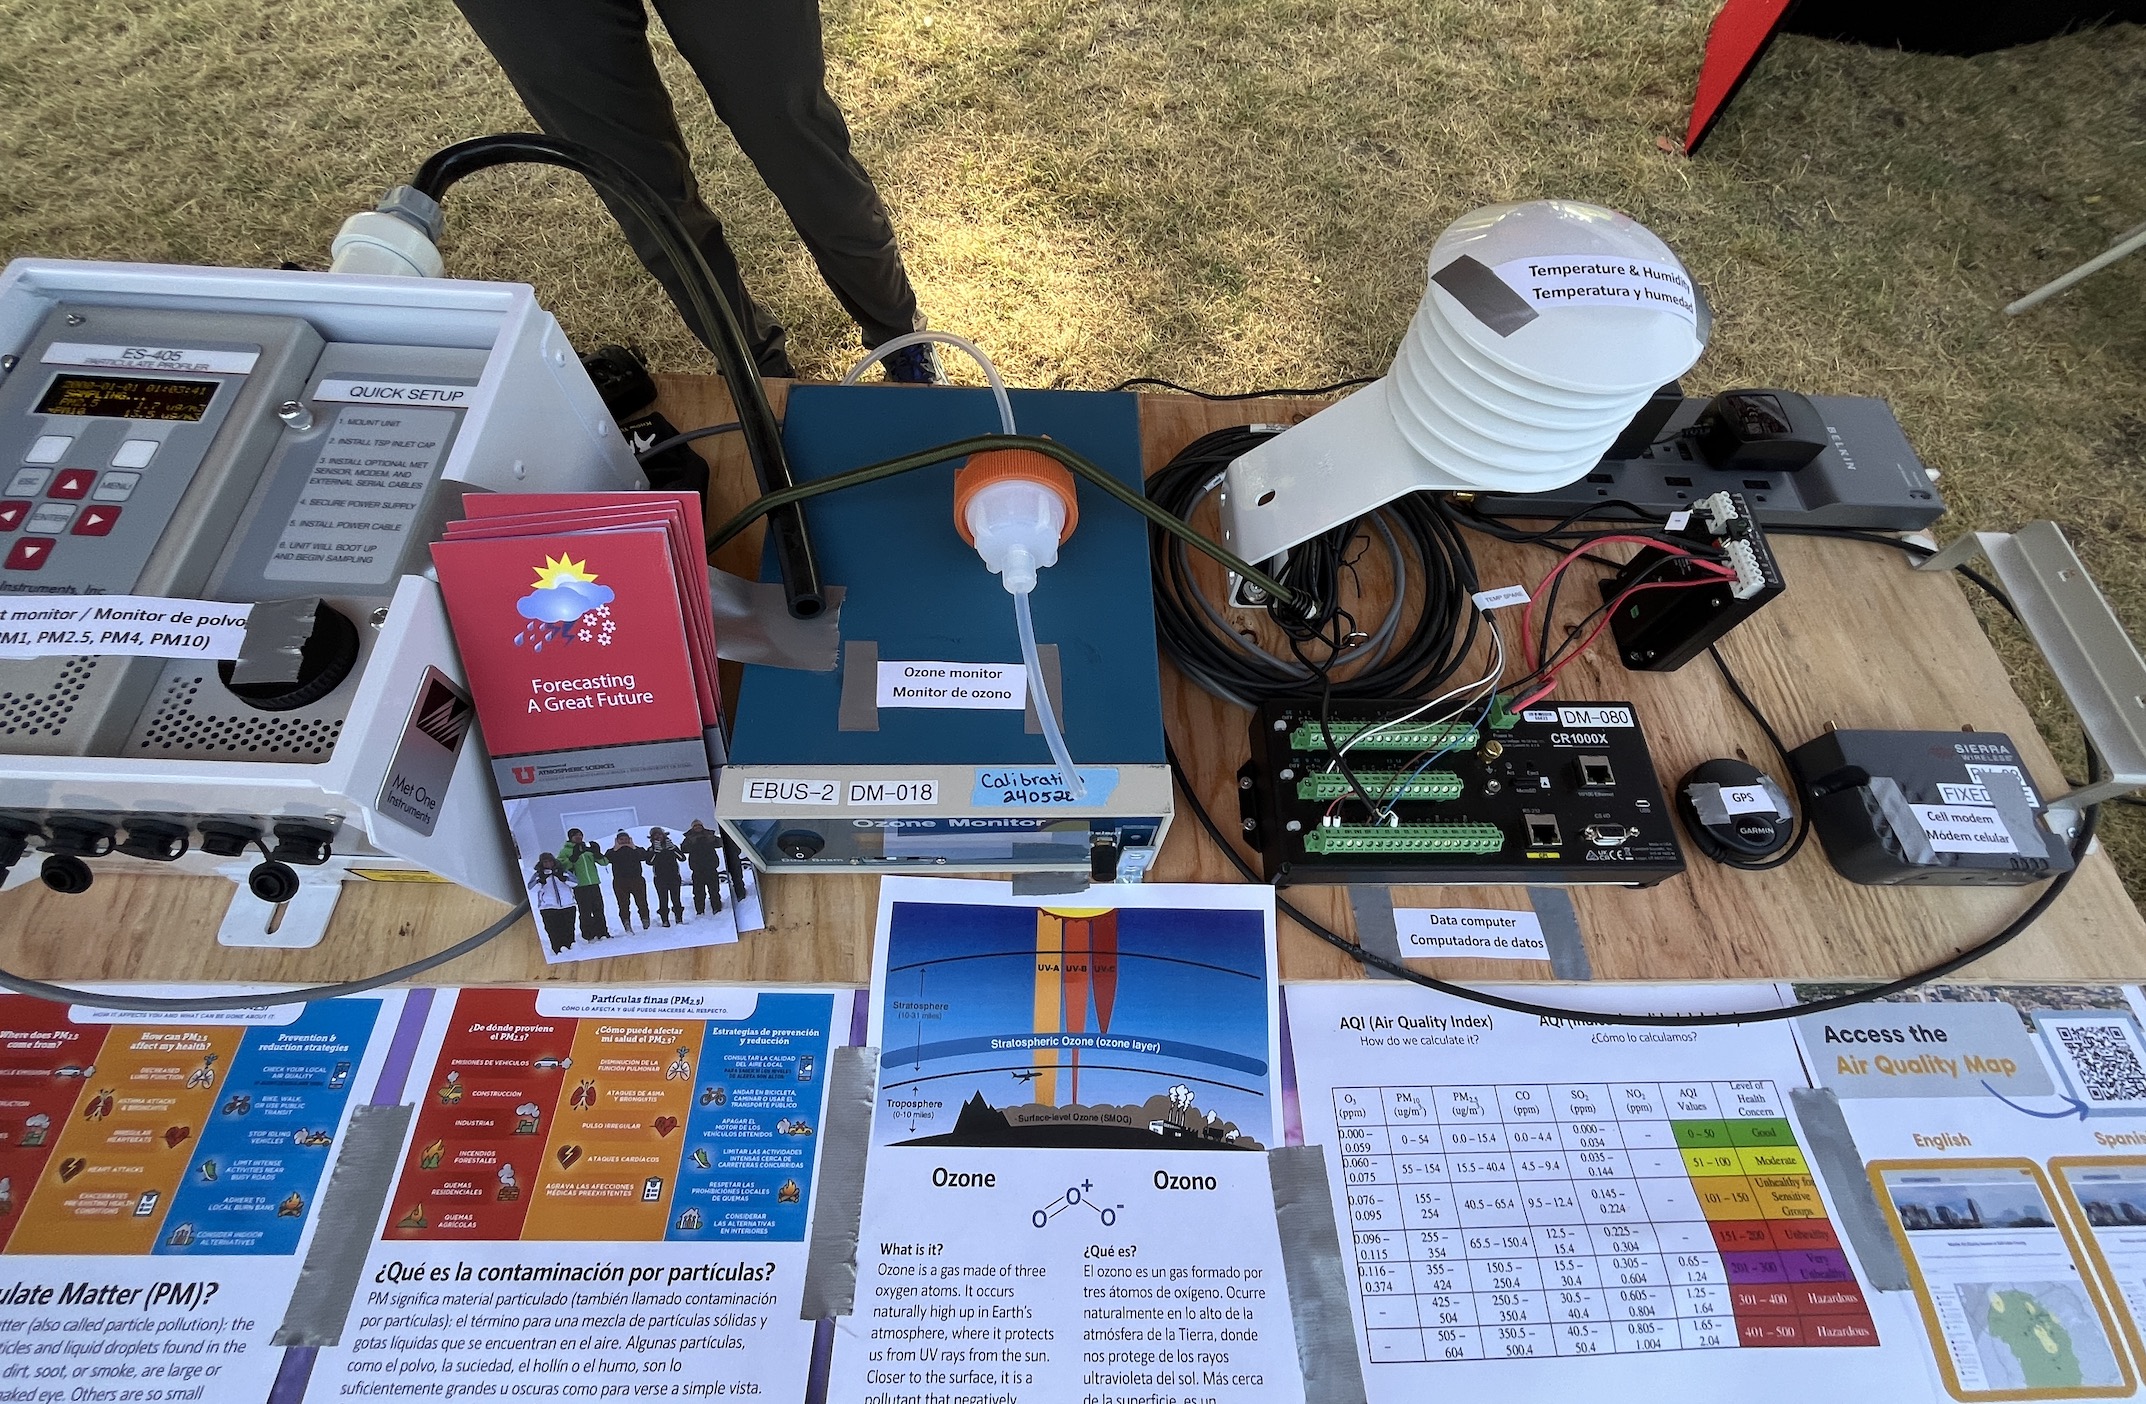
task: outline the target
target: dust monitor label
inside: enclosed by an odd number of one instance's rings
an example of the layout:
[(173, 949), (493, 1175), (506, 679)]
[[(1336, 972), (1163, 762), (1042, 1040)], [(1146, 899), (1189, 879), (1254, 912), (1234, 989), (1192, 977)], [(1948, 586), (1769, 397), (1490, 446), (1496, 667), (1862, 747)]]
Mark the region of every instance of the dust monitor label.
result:
[(252, 606), (147, 596), (104, 595), (80, 596), (19, 596), (0, 606), (0, 658), (19, 659), (58, 655), (133, 656), (211, 660), (236, 659), (242, 649)]

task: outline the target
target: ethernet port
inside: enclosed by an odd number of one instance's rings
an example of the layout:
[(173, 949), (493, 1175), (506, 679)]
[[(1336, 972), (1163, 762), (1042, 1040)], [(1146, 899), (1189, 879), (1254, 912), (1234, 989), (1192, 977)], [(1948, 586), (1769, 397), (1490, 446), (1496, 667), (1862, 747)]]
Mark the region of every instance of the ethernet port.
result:
[(1526, 832), (1529, 846), (1536, 848), (1553, 848), (1561, 845), (1562, 839), (1560, 827), (1554, 815), (1530, 811), (1523, 812), (1522, 819)]
[(1608, 757), (1600, 755), (1581, 755), (1577, 759), (1581, 787), (1609, 787), (1615, 784), (1614, 772)]

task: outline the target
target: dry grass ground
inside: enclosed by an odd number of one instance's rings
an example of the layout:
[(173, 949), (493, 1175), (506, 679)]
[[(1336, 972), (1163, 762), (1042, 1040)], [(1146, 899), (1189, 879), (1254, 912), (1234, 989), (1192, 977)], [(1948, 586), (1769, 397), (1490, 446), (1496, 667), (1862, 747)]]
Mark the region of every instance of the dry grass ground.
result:
[[(2063, 522), (2134, 634), (2146, 636), (2146, 255), (2015, 321), (1999, 309), (2146, 216), (2146, 31), (2126, 27), (1973, 59), (1926, 57), (1790, 39), (1778, 43), (1698, 160), (1663, 153), (1656, 137), (1680, 133), (1712, 0), (1000, 0), (836, 0), (827, 12), (831, 82), (896, 215), (929, 316), (990, 346), (1018, 384), (1097, 386), (1141, 372), (1228, 390), (1381, 371), (1422, 288), (1424, 253), (1446, 221), (1479, 203), (1562, 194), (1621, 207), (1663, 234), (1701, 279), (1720, 314), (1714, 345), (1691, 379), (1700, 390), (1750, 383), (1888, 397), (1956, 506), (1944, 533), (2050, 516)], [(320, 266), (334, 227), (439, 144), (527, 122), (511, 92), (445, 1), (0, 0), (0, 253)], [(455, 192), (446, 254), (458, 274), (531, 280), (578, 341), (634, 340), (667, 369), (708, 365), (591, 200), (564, 177), (496, 173)], [(837, 371), (856, 342), (769, 198), (714, 121), (676, 55), (664, 49), (712, 204), (725, 214), (754, 286), (788, 320), (806, 374)], [(2000, 628), (2021, 685), (2061, 745), (2069, 735), (2060, 699)], [(2136, 894), (2146, 893), (2146, 828), (2126, 812), (2108, 826)]]

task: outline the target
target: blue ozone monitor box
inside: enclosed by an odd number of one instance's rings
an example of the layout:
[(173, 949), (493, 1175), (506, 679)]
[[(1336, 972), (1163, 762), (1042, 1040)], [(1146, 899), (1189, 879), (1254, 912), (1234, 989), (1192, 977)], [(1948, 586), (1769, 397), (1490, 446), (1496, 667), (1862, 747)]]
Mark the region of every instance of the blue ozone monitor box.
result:
[[(840, 668), (817, 673), (754, 665), (744, 668), (729, 761), (719, 780), (718, 818), (760, 866), (778, 871), (1082, 871), (1136, 881), (1153, 859), (1173, 809), (1163, 739), (1146, 522), (1136, 512), (1080, 481), (1078, 526), (1030, 597), (1043, 669), (1086, 793), (1076, 800), (1052, 760), (1026, 689), (1012, 598), (956, 531), (951, 507), (958, 460), (808, 500), (803, 509), (825, 582), (842, 587)], [(992, 397), (984, 390), (882, 386), (798, 386), (788, 399), (783, 436), (794, 475), (803, 482), (1000, 428)], [(1052, 437), (1138, 490), (1143, 478), (1137, 399), (1122, 393), (1012, 391), (1019, 432)], [(772, 555), (761, 573), (775, 579)]]

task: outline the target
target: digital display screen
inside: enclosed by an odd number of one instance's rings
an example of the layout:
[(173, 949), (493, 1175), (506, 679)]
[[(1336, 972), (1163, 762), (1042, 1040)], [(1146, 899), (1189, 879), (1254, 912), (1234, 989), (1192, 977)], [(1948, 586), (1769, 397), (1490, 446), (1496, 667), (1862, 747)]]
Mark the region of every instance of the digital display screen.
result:
[(96, 375), (65, 374), (56, 376), (34, 409), (38, 413), (69, 416), (193, 422), (200, 421), (218, 389), (219, 382)]

